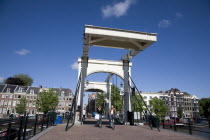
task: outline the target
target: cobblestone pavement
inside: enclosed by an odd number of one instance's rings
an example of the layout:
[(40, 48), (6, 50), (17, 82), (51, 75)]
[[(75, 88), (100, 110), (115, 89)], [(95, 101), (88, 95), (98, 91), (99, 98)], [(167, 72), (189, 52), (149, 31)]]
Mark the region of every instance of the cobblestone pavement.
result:
[(185, 134), (175, 132), (167, 130), (161, 130), (161, 132), (158, 132), (157, 129), (150, 130), (150, 128), (145, 126), (134, 126), (126, 125), (128, 126), (122, 125), (116, 125), (114, 130), (111, 129), (107, 127), (105, 123), (102, 128), (96, 127), (93, 123), (87, 124), (80, 126), (74, 126), (67, 131), (65, 131), (65, 126), (64, 124), (58, 125), (54, 128), (43, 135), (38, 139), (41, 140), (202, 140), (202, 138), (197, 137)]

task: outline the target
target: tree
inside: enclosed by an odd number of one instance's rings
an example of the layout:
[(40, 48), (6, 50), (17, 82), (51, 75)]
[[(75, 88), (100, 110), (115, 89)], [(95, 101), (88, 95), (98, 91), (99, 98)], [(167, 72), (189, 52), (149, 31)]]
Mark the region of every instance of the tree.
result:
[(19, 78), (10, 77), (5, 80), (5, 84), (18, 85), (24, 85), (22, 80)]
[(111, 100), (112, 106), (113, 104), (116, 109), (116, 111), (121, 111), (122, 109), (122, 97), (120, 95), (120, 90), (117, 86), (113, 85), (111, 87)]
[(180, 106), (177, 110), (177, 112), (178, 118), (182, 118), (183, 116), (183, 110)]
[(96, 107), (101, 106), (102, 112), (104, 112), (105, 108), (104, 109), (105, 105), (104, 107), (105, 101), (106, 96), (105, 98), (106, 95), (103, 93), (98, 93), (97, 91), (96, 96)]
[(22, 80), (24, 86), (31, 86), (33, 82), (33, 80), (29, 75), (25, 74), (17, 74), (12, 77), (16, 78), (20, 78), (18, 79)]
[(157, 117), (164, 117), (169, 110), (166, 105), (165, 105), (163, 100), (159, 99), (156, 97), (151, 100), (149, 102), (151, 106), (151, 111), (156, 114)]
[(59, 101), (58, 94), (59, 93), (56, 93), (53, 89), (49, 89), (49, 91), (45, 90), (40, 93), (39, 94), (36, 102), (37, 106), (37, 107), (39, 110), (40, 111), (45, 113), (45, 115), (48, 111), (55, 110), (56, 106), (57, 106)]
[(132, 111), (136, 111), (141, 113), (145, 110), (146, 110), (145, 106), (141, 98), (138, 94), (137, 92), (136, 95), (132, 96), (131, 99)]
[(198, 101), (199, 105), (199, 107), (200, 115), (206, 118), (210, 117), (210, 98), (203, 98)]
[(15, 106), (17, 107), (15, 108), (17, 113), (20, 114), (24, 114), (24, 113), (26, 110), (26, 106), (27, 102), (25, 97), (23, 97), (19, 99), (19, 103)]

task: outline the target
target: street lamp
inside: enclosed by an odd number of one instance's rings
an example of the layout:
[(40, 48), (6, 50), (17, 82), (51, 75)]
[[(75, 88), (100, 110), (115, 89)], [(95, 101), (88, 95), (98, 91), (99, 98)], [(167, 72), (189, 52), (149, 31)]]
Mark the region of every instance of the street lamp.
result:
[(124, 109), (123, 100), (123, 91), (122, 86), (123, 88), (123, 83), (121, 81), (120, 88), (121, 86), (120, 94), (122, 97), (122, 114), (123, 112), (123, 107)]
[(123, 85), (122, 81), (120, 85), (121, 87), (121, 89)]
[(89, 82), (88, 79), (86, 82), (86, 83), (88, 87)]

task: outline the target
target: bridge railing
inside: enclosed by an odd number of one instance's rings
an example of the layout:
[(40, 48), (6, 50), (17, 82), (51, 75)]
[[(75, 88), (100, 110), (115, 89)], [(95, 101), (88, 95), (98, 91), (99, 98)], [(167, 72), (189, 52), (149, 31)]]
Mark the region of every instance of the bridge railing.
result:
[[(156, 121), (150, 110), (144, 100), (142, 96), (141, 95), (141, 94), (133, 80), (129, 74), (129, 77), (131, 81), (131, 83), (129, 83), (129, 85), (132, 91), (132, 96), (134, 96), (134, 97), (137, 102), (139, 106), (142, 111), (145, 124), (149, 126), (150, 126), (151, 129), (153, 129), (153, 126), (157, 128), (158, 130), (159, 131), (160, 131), (159, 126), (158, 126)], [(137, 98), (136, 92), (137, 94), (138, 92), (138, 94), (140, 98), (141, 99)], [(133, 87), (131, 85), (132, 83)], [(143, 107), (142, 105), (143, 102)]]
[(23, 140), (28, 139), (34, 136), (44, 130), (51, 126), (50, 119), (50, 114), (37, 114), (33, 116), (27, 116), (29, 115), (25, 113), (25, 115), (14, 119), (8, 119), (0, 120), (0, 139), (3, 140), (9, 140), (18, 139), (18, 140), (25, 139)]
[(167, 119), (169, 120), (162, 119), (161, 123), (160, 123), (162, 128), (178, 132), (185, 133), (189, 133), (191, 135), (197, 135), (206, 138), (210, 138), (210, 119), (205, 119), (197, 118), (198, 119), (183, 118), (181, 119), (175, 118), (171, 119)]
[(81, 72), (78, 80), (77, 85), (75, 92), (75, 95), (73, 99), (72, 105), (67, 118), (67, 122), (65, 130), (66, 131), (74, 125), (76, 114), (77, 107), (78, 95), (81, 83)]

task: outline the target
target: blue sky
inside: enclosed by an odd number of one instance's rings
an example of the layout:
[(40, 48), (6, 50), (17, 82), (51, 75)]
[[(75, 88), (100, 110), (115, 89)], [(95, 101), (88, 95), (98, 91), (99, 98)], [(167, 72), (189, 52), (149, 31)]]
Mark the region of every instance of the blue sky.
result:
[[(1, 62), (0, 69), (0, 81), (15, 74), (21, 73), (28, 74), (35, 80), (33, 86), (56, 87), (60, 87), (71, 88), (74, 92), (77, 79), (77, 70), (72, 66), (82, 54), (84, 24), (139, 31), (154, 33), (158, 33), (158, 41), (130, 61), (133, 62), (132, 75), (140, 90), (145, 91), (154, 91), (167, 90), (171, 88), (177, 88), (188, 93), (197, 95), (199, 98), (206, 97), (210, 97), (210, 5), (209, 0), (126, 0), (91, 0), (85, 1), (79, 0), (75, 1), (65, 0), (0, 0), (0, 58)], [(90, 58), (99, 59), (118, 60), (125, 54), (126, 50), (120, 50), (97, 47), (90, 47)], [(104, 81), (108, 74), (94, 74), (86, 78), (89, 80)]]

